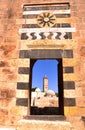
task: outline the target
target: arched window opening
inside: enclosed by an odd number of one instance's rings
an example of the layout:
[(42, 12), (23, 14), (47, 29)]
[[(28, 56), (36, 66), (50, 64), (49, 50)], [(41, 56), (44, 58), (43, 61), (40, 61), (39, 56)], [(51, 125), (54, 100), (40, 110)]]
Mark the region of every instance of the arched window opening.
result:
[(33, 66), (32, 71), (32, 77), (31, 98), (31, 114), (34, 115), (55, 115), (59, 114), (59, 95), (58, 78), (58, 64), (59, 64), (58, 60), (52, 60), (47, 59), (43, 60), (37, 60)]

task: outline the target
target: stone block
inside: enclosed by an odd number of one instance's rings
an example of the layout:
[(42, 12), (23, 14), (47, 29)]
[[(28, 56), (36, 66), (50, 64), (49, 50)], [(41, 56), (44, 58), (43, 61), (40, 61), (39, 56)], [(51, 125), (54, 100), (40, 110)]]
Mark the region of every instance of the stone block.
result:
[(17, 77), (17, 81), (19, 82), (23, 82), (21, 81), (25, 82), (29, 82), (29, 75), (25, 74), (18, 74)]
[(16, 74), (17, 70), (15, 66), (15, 68), (13, 67), (4, 67), (6, 68), (2, 68), (2, 74), (6, 75), (15, 74)]
[(71, 90), (75, 89), (75, 82), (73, 81), (65, 81), (63, 82), (64, 84), (64, 90), (67, 89), (65, 90), (70, 90), (73, 89)]
[(63, 73), (74, 73), (74, 67), (70, 66), (71, 67), (63, 67)]
[(63, 66), (75, 66), (80, 63), (80, 59), (78, 58), (69, 58), (71, 59), (67, 58), (63, 58)]
[(10, 106), (15, 106), (16, 102), (15, 97), (5, 98), (7, 97), (4, 97), (8, 95), (4, 95), (3, 94), (4, 98), (0, 97), (0, 107), (6, 108), (5, 107), (7, 108), (5, 109), (10, 109), (12, 107)]
[(28, 130), (29, 129), (30, 130), (34, 130), (32, 129), (39, 130), (49, 130), (47, 129), (52, 130), (53, 129), (54, 130), (58, 129), (59, 130), (71, 130), (72, 126), (71, 126), (70, 122), (62, 121), (63, 122), (57, 121), (53, 122), (55, 121), (43, 121), (37, 120), (39, 121), (33, 120), (34, 121), (28, 120), (21, 120), (18, 122), (18, 126), (17, 130), (25, 130), (23, 129)]
[(80, 55), (84, 57), (85, 57), (85, 46), (82, 46), (80, 50)]
[(80, 87), (76, 87), (75, 90), (76, 99), (78, 97), (82, 97), (83, 96), (82, 93), (82, 88)]
[(19, 98), (28, 98), (29, 96), (28, 90), (17, 90), (16, 93), (16, 97)]
[(74, 116), (79, 116), (83, 115), (84, 117), (85, 113), (85, 108), (80, 108), (79, 106), (79, 108), (75, 106), (76, 107), (64, 107), (64, 112), (66, 116), (71, 116), (76, 117)]
[(0, 53), (0, 60), (3, 58), (17, 58), (18, 57), (18, 53), (20, 53), (16, 50), (14, 51), (6, 52), (6, 53), (2, 51)]
[(67, 39), (57, 40), (59, 39), (55, 40), (51, 39), (52, 40), (47, 39), (43, 40), (22, 40), (18, 41), (20, 51), (21, 50), (26, 50), (30, 49), (28, 50), (33, 49), (35, 50), (36, 48), (39, 49), (49, 49), (47, 48), (52, 49), (53, 48), (54, 50), (56, 46), (57, 49), (65, 49), (63, 48), (67, 49), (71, 49), (76, 48), (77, 40), (74, 39), (70, 40), (72, 39), (65, 40)]
[(85, 96), (81, 96), (83, 97), (77, 97), (76, 99), (76, 103), (78, 107), (85, 107)]
[(0, 126), (5, 126), (10, 124), (10, 119), (9, 121), (8, 115), (0, 115)]
[(16, 106), (22, 106), (27, 107), (28, 105), (28, 98), (17, 98), (16, 101)]
[(80, 79), (80, 76), (77, 74), (63, 74), (63, 80), (66, 81), (76, 81)]
[(70, 114), (70, 107), (64, 107), (64, 112), (65, 116), (71, 115)]
[(18, 69), (18, 73), (21, 74), (29, 74), (30, 72), (30, 68), (28, 67), (19, 67)]
[(0, 75), (0, 81), (3, 82), (13, 82), (17, 81), (17, 75), (15, 74), (9, 74), (5, 75), (4, 74)]
[(76, 98), (76, 95), (75, 90), (64, 90), (64, 97), (67, 98)]
[(3, 67), (7, 67), (8, 65), (7, 61), (3, 60), (0, 60), (0, 68)]
[(75, 98), (64, 98), (64, 106), (70, 107), (73, 106), (73, 107), (77, 105), (76, 104)]
[(28, 83), (21, 82), (17, 82), (17, 89), (20, 90), (28, 90), (30, 88), (30, 84)]
[[(0, 99), (0, 106), (3, 107), (8, 107), (9, 109), (9, 105), (11, 101), (11, 99), (7, 99), (9, 98), (5, 99)], [(13, 104), (12, 103), (12, 105), (13, 105)]]
[(18, 66), (21, 67), (29, 67), (30, 65), (30, 59), (29, 58), (27, 59), (23, 58), (25, 59), (18, 59)]
[(8, 110), (6, 109), (0, 109), (0, 116), (3, 115), (1, 116), (8, 115)]
[(70, 108), (70, 111), (71, 115), (76, 116), (74, 115), (79, 116), (85, 116), (85, 108), (81, 107), (78, 107), (74, 108)]
[(16, 67), (14, 68), (18, 67), (18, 59), (9, 59), (7, 60), (6, 60), (9, 67)]
[(13, 115), (20, 116), (24, 115), (25, 117), (27, 115), (28, 107), (19, 106), (15, 106), (10, 108), (12, 109), (10, 111)]
[[(79, 129), (84, 130), (85, 126), (81, 118), (81, 116), (68, 116), (67, 118), (67, 122), (68, 120), (72, 125), (72, 127), (76, 130), (81, 130)], [(76, 121), (76, 122), (75, 123), (75, 121)]]
[(11, 82), (13, 83), (7, 82), (0, 82), (0, 90), (8, 89), (15, 90), (16, 90), (16, 84), (18, 83)]
[(81, 34), (80, 31), (75, 31), (77, 32), (73, 33), (72, 37), (74, 38), (72, 39), (80, 37)]
[(15, 91), (11, 89), (0, 89), (0, 98), (11, 98), (15, 97)]

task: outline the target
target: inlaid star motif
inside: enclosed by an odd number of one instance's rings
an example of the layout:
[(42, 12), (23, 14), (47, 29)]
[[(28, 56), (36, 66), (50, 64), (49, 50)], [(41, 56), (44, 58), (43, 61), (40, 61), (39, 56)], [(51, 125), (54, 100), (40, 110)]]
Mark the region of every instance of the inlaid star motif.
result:
[(39, 15), (38, 14), (37, 21), (39, 26), (42, 27), (52, 27), (55, 23), (56, 19), (55, 15), (49, 12), (45, 12), (43, 13)]

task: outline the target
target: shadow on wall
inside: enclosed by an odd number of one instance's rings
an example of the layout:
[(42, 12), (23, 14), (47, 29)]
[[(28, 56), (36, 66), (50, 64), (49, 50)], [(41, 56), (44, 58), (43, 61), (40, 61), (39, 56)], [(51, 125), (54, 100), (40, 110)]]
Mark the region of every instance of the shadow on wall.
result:
[(32, 108), (31, 106), (31, 115), (58, 115), (59, 113), (59, 107), (46, 107), (42, 108), (33, 106)]

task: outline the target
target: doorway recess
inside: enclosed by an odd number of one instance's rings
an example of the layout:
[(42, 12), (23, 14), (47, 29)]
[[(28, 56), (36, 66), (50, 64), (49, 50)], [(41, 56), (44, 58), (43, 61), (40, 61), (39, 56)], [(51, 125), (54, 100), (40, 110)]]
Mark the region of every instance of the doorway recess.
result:
[[(64, 113), (63, 108), (64, 110), (63, 101), (63, 74), (62, 63), (62, 59), (31, 59), (30, 66), (31, 64), (30, 75), (30, 106), (30, 114), (33, 115), (63, 115)], [(39, 83), (40, 81), (41, 79), (42, 81), (42, 85), (36, 85), (34, 82)], [(42, 79), (39, 78), (42, 77)], [(51, 81), (51, 86), (50, 84)], [(53, 72), (54, 70), (54, 74)], [(38, 75), (38, 79), (37, 77)], [(55, 84), (54, 82), (55, 80)], [(53, 83), (53, 87), (52, 85)], [(42, 86), (42, 89), (41, 87)]]

